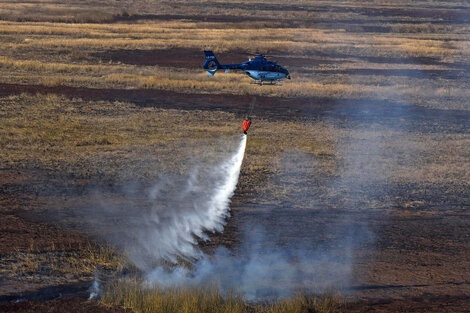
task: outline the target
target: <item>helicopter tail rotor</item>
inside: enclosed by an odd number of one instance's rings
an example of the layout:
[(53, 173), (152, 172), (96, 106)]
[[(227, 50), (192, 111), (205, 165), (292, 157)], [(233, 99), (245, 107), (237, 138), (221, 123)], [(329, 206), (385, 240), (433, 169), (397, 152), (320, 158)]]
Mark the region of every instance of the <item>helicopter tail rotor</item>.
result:
[(203, 66), (203, 67), (206, 71), (208, 75), (213, 76), (220, 67), (220, 64), (214, 54), (213, 51), (207, 50), (209, 51), (204, 51), (206, 58), (206, 60)]

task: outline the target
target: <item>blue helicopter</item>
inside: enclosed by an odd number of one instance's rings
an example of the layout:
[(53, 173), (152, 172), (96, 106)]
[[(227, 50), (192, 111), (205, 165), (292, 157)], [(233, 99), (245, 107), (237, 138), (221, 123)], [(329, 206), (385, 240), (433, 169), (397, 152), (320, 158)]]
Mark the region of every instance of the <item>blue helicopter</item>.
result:
[(284, 78), (291, 79), (290, 75), (287, 69), (272, 61), (266, 60), (266, 55), (262, 53), (256, 54), (254, 58), (239, 64), (220, 64), (212, 51), (204, 51), (206, 60), (203, 66), (208, 75), (212, 76), (220, 69), (225, 69), (226, 73), (230, 70), (242, 70), (250, 77), (254, 79), (254, 83), (262, 85), (265, 83), (272, 85), (276, 82)]

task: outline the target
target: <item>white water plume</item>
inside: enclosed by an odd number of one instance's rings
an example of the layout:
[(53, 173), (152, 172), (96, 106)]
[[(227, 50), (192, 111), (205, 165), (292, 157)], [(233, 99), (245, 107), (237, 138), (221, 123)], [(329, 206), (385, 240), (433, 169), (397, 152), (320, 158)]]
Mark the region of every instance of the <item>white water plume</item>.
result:
[[(144, 201), (140, 200), (137, 206), (135, 199), (131, 200), (123, 213), (126, 219), (123, 225), (124, 236), (115, 234), (111, 241), (122, 247), (133, 263), (142, 270), (148, 270), (158, 261), (165, 260), (176, 263), (178, 258), (189, 259), (199, 258), (201, 253), (197, 246), (197, 238), (208, 240), (206, 232), (222, 231), (225, 224), (225, 220), (229, 215), (229, 204), (236, 187), (244, 155), (246, 143), (246, 135), (226, 138), (223, 143), (216, 147), (216, 151), (207, 153), (205, 161), (198, 161), (187, 176), (169, 177), (160, 178), (155, 185), (148, 189), (148, 198)], [(141, 207), (142, 202), (147, 202), (147, 209)], [(114, 207), (112, 210), (115, 217), (117, 212)]]

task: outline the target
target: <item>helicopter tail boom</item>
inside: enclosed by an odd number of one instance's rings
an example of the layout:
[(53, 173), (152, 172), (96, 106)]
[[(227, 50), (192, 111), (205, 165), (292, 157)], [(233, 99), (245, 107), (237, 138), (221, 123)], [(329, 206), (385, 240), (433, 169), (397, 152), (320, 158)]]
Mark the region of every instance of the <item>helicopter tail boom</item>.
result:
[(206, 59), (206, 60), (204, 64), (203, 63), (203, 67), (206, 71), (208, 75), (213, 76), (219, 69), (223, 69), (227, 72), (230, 70), (239, 70), (243, 69), (243, 64), (220, 64), (215, 55), (213, 52), (214, 51), (206, 50), (204, 51)]

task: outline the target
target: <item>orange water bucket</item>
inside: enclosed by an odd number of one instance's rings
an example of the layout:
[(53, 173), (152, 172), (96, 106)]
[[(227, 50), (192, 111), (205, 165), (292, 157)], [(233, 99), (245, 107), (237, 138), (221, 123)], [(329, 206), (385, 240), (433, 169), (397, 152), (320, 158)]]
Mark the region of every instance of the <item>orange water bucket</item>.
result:
[(251, 124), (251, 120), (244, 120), (243, 123), (243, 130), (246, 135), (247, 133), (247, 132)]

